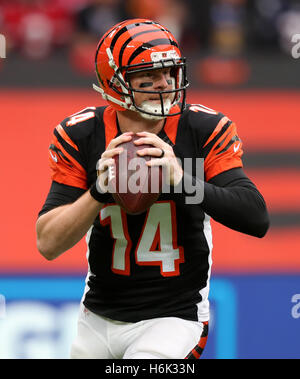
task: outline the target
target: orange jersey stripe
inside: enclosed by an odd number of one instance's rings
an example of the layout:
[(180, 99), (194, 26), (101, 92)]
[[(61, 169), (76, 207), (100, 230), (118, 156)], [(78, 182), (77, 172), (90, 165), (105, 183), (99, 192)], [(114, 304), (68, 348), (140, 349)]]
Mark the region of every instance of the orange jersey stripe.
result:
[[(115, 138), (118, 132), (117, 124), (116, 111), (112, 106), (108, 106), (104, 112), (103, 117), (105, 128), (106, 148), (112, 139)], [(175, 144), (178, 126), (179, 118), (180, 120), (180, 115), (175, 116), (166, 118), (166, 123), (164, 127), (165, 132), (170, 140)], [(175, 113), (179, 112), (179, 106), (177, 105), (171, 109), (171, 113)]]
[[(175, 144), (176, 140), (177, 133), (179, 120), (180, 119), (180, 115), (176, 115), (178, 116), (167, 117), (166, 122), (164, 128), (166, 134), (173, 144)], [(176, 113), (180, 111), (180, 109), (178, 105), (177, 105), (171, 109), (170, 113)]]
[(219, 122), (211, 135), (206, 142), (203, 147), (205, 147), (208, 143), (214, 139), (216, 135), (220, 132), (224, 125), (229, 121), (230, 121), (225, 115)]
[(207, 162), (209, 161), (212, 156), (217, 155), (218, 155), (236, 134), (236, 128), (230, 126), (219, 138), (215, 143), (208, 154), (206, 158)]
[(234, 123), (232, 123), (227, 130), (225, 135), (221, 135), (212, 148), (210, 152), (207, 156), (204, 161), (204, 166), (205, 178), (207, 182), (213, 177), (224, 171), (237, 167), (243, 167), (241, 157), (243, 153), (242, 148), (242, 142), (239, 140), (229, 146), (228, 149), (223, 152), (222, 151), (231, 141), (233, 137), (237, 135), (236, 127)]
[(68, 162), (61, 157), (59, 153), (54, 153), (49, 149), (50, 154), (49, 159), (52, 180), (56, 181), (60, 183), (81, 188), (83, 189), (87, 189), (87, 178), (85, 169), (68, 153), (66, 151), (54, 135), (52, 143), (66, 156), (66, 158), (71, 162)]
[(57, 131), (64, 140), (71, 146), (76, 150), (79, 151), (78, 147), (77, 146), (71, 139), (67, 134), (61, 125), (60, 123), (56, 128)]

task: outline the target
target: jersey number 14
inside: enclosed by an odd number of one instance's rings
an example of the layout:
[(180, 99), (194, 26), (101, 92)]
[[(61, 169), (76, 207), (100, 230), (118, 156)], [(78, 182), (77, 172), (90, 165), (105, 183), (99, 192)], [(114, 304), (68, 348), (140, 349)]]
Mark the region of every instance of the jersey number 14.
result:
[[(179, 264), (184, 261), (184, 252), (182, 247), (177, 245), (176, 209), (174, 202), (155, 202), (148, 210), (140, 237), (135, 250), (135, 260), (137, 265), (159, 265), (161, 275), (166, 277), (179, 275)], [(102, 225), (110, 225), (111, 236), (114, 240), (111, 269), (114, 273), (124, 275), (130, 275), (130, 252), (132, 247), (132, 243), (128, 231), (126, 213), (117, 205), (108, 205), (101, 209), (100, 214), (100, 221)]]

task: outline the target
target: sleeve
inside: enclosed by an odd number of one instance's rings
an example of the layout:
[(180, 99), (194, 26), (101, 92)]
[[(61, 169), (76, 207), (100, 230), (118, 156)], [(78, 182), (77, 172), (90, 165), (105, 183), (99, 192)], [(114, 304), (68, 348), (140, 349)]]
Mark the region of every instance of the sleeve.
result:
[(53, 181), (51, 185), (50, 189), (45, 202), (43, 206), (38, 215), (38, 217), (54, 208), (71, 203), (77, 200), (85, 192), (82, 188), (74, 187), (70, 186)]
[(234, 230), (257, 237), (263, 237), (266, 233), (270, 224), (268, 212), (264, 198), (255, 185), (246, 175), (241, 168), (234, 168), (215, 176), (209, 183), (204, 183), (204, 199), (201, 205), (204, 212), (211, 216), (216, 221)]
[(54, 131), (52, 140), (49, 149), (49, 161), (52, 181), (74, 187), (77, 187), (87, 191), (87, 176), (83, 158), (76, 143), (71, 138), (67, 132), (67, 126), (62, 126), (66, 123), (62, 123), (57, 126)]
[(232, 169), (232, 168), (243, 167), (242, 159), (241, 158), (243, 153), (242, 148), (242, 142), (237, 133), (237, 129), (235, 124), (224, 115), (218, 122), (216, 126), (210, 134), (203, 146), (204, 156), (204, 168), (205, 180), (208, 181), (215, 176), (225, 171)]
[[(194, 188), (197, 194), (196, 187), (198, 187), (198, 193), (204, 191), (203, 199), (201, 206), (204, 212), (216, 221), (229, 228), (249, 235), (261, 238), (265, 235), (269, 227), (269, 217), (266, 205), (263, 197), (254, 184), (246, 175), (241, 168), (233, 168), (215, 176), (210, 182), (204, 182), (197, 177), (185, 174), (184, 179), (185, 183), (184, 188)], [(177, 195), (176, 200), (182, 204), (186, 201), (185, 197), (192, 195), (182, 192), (176, 191)], [(178, 185), (179, 189), (183, 186)]]

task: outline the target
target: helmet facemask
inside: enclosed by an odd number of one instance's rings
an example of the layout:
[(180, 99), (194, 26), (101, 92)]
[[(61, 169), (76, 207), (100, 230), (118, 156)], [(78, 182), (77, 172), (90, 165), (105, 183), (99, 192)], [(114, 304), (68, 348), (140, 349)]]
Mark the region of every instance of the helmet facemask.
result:
[[(145, 67), (140, 65), (133, 69), (132, 66), (125, 76), (129, 91), (130, 91), (132, 104), (136, 111), (140, 113), (143, 118), (150, 119), (159, 120), (171, 115), (175, 115), (175, 113), (170, 113), (172, 107), (178, 104), (182, 101), (182, 107), (185, 108), (185, 89), (188, 83), (184, 83), (183, 79), (185, 76), (185, 63), (177, 59), (173, 59), (169, 60), (162, 60), (155, 62), (149, 70), (149, 63), (145, 63)], [(167, 81), (171, 88), (166, 90), (148, 90), (145, 88), (133, 88), (130, 82), (130, 76), (132, 73), (155, 70), (165, 68), (170, 68), (170, 77)], [(158, 95), (159, 103), (155, 104), (150, 100), (137, 105), (135, 95), (139, 93), (150, 95)], [(154, 83), (149, 82), (149, 86)], [(170, 95), (172, 96), (165, 96)]]

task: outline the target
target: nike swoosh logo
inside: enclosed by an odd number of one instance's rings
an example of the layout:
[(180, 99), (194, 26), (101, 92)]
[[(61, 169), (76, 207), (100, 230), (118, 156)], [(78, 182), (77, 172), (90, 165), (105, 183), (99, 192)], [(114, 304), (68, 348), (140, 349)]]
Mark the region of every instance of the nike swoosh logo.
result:
[(54, 154), (50, 151), (49, 151), (51, 156), (53, 160), (57, 163), (58, 160), (56, 154)]
[(240, 143), (236, 144), (238, 145), (234, 145), (234, 152), (237, 152), (240, 146)]

